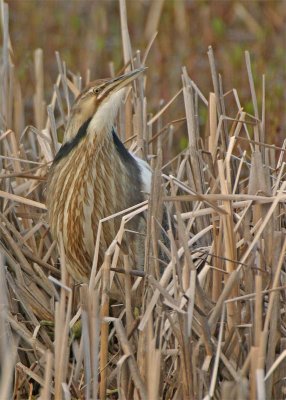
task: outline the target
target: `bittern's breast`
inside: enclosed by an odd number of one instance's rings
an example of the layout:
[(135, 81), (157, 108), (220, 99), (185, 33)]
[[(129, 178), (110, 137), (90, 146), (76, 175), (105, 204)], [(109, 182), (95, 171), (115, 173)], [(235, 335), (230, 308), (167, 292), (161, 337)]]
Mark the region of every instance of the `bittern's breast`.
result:
[[(137, 163), (124, 147), (115, 134), (109, 136), (100, 146), (94, 146), (87, 140), (82, 140), (79, 145), (64, 157), (55, 162), (51, 168), (48, 185), (47, 196), (47, 204), (49, 212), (49, 221), (53, 237), (57, 240), (62, 234), (67, 261), (67, 267), (74, 278), (79, 281), (88, 279), (93, 260), (96, 237), (100, 220), (131, 206), (143, 200), (141, 176)], [(114, 218), (102, 224), (102, 232), (100, 237), (99, 264), (103, 261), (104, 253), (114, 238), (120, 225), (120, 218)]]

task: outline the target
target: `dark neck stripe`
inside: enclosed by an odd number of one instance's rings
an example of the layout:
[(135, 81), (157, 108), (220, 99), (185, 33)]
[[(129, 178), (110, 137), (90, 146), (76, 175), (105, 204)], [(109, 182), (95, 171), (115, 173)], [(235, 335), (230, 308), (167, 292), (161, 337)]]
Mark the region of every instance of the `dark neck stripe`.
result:
[(90, 118), (82, 124), (77, 133), (75, 137), (71, 140), (62, 145), (55, 157), (53, 163), (56, 163), (67, 156), (74, 148), (76, 148), (79, 143), (86, 135), (88, 126), (91, 120), (91, 118)]
[(117, 151), (123, 163), (128, 166), (128, 165), (131, 166), (139, 171), (139, 167), (136, 161), (125, 147), (117, 135), (113, 127), (112, 132), (113, 140)]

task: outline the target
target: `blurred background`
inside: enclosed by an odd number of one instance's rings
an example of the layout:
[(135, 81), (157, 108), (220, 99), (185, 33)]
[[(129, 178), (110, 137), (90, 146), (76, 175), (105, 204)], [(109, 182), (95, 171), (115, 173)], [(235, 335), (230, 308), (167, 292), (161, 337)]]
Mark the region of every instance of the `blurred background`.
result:
[[(213, 90), (207, 54), (208, 46), (213, 45), (218, 70), (223, 76), (224, 92), (237, 88), (240, 99), (247, 112), (253, 112), (244, 56), (245, 49), (250, 51), (253, 73), (258, 99), (261, 104), (262, 74), (266, 74), (266, 136), (273, 143), (280, 144), (285, 137), (286, 63), (285, 41), (286, 37), (286, 1), (244, 1), (140, 0), (126, 0), (129, 29), (133, 53), (139, 48), (143, 53), (154, 32), (159, 31), (147, 60), (148, 71), (147, 91), (149, 112), (155, 112), (158, 108), (161, 99), (167, 101), (181, 88), (181, 67), (185, 65), (191, 77), (200, 88), (206, 97)], [(42, 48), (44, 52), (45, 80), (45, 95), (48, 103), (58, 73), (55, 51), (59, 51), (68, 68), (75, 73), (79, 73), (85, 78), (89, 68), (92, 79), (109, 76), (109, 62), (113, 61), (116, 72), (123, 67), (119, 4), (117, 0), (76, 1), (32, 0), (8, 0), (10, 12), (10, 32), (14, 55), (16, 70), (23, 91), (27, 113), (32, 103), (32, 96), (34, 92), (34, 76), (33, 53), (36, 48)], [(172, 117), (179, 118), (184, 112), (182, 102), (177, 101), (171, 108)]]

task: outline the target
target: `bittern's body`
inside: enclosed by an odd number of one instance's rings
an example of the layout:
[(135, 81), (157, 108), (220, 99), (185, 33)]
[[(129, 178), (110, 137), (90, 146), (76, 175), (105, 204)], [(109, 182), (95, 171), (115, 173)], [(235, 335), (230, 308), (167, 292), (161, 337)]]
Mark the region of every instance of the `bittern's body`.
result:
[[(62, 235), (69, 273), (78, 281), (84, 281), (88, 279), (92, 264), (99, 221), (104, 218), (123, 210), (144, 200), (144, 191), (148, 191), (151, 177), (151, 173), (146, 164), (129, 153), (116, 135), (113, 126), (116, 115), (124, 94), (124, 87), (137, 76), (143, 70), (137, 70), (115, 79), (93, 82), (78, 98), (73, 107), (62, 147), (56, 156), (50, 171), (47, 192), (47, 203), (52, 234), (56, 240)], [(113, 218), (102, 224), (102, 233), (100, 238), (99, 257), (99, 266), (103, 260), (106, 249), (114, 239), (120, 225), (120, 218)], [(134, 219), (131, 228), (136, 229), (140, 221)], [(130, 249), (134, 251), (135, 246), (131, 245)]]

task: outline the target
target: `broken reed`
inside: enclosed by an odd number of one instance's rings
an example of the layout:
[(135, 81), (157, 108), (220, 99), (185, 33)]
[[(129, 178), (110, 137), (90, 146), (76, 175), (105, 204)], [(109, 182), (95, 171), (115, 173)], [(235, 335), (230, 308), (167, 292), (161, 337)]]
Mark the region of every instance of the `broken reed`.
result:
[[(121, 227), (108, 250), (103, 265), (97, 265), (98, 244), (102, 226), (111, 216), (100, 222), (90, 283), (75, 287), (66, 270), (63, 246), (59, 243), (59, 252), (49, 233), (44, 202), (45, 180), (49, 165), (59, 147), (58, 134), (66, 125), (72, 100), (83, 86), (81, 78), (70, 72), (58, 53), (56, 58), (59, 71), (50, 103), (46, 108), (43, 86), (44, 67), (41, 49), (34, 52), (35, 79), (34, 116), (35, 127), (24, 127), (23, 99), (11, 59), (11, 45), (8, 39), (8, 6), (1, 2), (3, 25), (1, 123), (1, 244), (1, 288), (0, 361), (1, 365), (0, 398), (28, 398), (32, 393), (39, 394), (41, 399), (98, 398), (142, 399), (279, 398), (284, 389), (286, 344), (285, 313), (285, 181), (285, 141), (280, 146), (266, 145), (265, 118), (265, 79), (262, 80), (262, 106), (259, 110), (252, 76), (249, 56), (246, 52), (246, 65), (254, 111), (253, 117), (244, 111), (236, 89), (224, 94), (221, 76), (217, 73), (212, 48), (208, 51), (213, 87), (207, 99), (183, 67), (181, 89), (155, 115), (149, 116), (145, 92), (146, 78), (140, 78), (133, 89), (129, 91), (119, 113), (118, 129), (127, 146), (134, 152), (149, 160), (154, 170), (151, 196), (148, 201), (123, 211)], [(124, 237), (128, 221), (140, 213), (147, 213), (146, 254), (144, 271), (137, 271), (126, 256), (122, 265), (120, 243)], [(134, 58), (128, 31), (125, 2), (120, 0), (120, 8), (124, 61), (128, 67), (144, 65), (156, 35), (152, 36), (143, 57), (138, 50)], [(184, 130), (185, 123), (189, 146), (178, 154), (172, 153), (175, 136)], [(168, 121), (168, 111), (182, 95), (185, 108), (175, 121)], [(120, 283), (121, 294), (115, 305), (110, 296), (111, 282)], [(207, 108), (208, 120), (204, 136), (198, 116), (202, 107)], [(166, 206), (169, 230), (162, 232), (162, 208)], [(229, 104), (235, 103), (236, 111), (228, 114)], [(147, 73), (147, 82), (152, 73), (152, 66)], [(151, 25), (158, 22), (150, 18)], [(163, 238), (168, 237), (168, 246)]]

